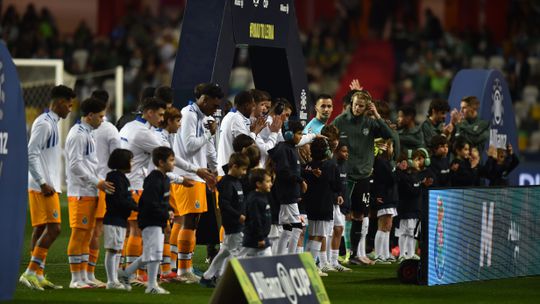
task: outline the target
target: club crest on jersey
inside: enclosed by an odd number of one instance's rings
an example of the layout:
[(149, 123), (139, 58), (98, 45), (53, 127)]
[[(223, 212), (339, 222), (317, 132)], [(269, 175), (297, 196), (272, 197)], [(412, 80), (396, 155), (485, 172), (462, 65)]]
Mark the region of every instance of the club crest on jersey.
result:
[(58, 216), (58, 211), (57, 210), (53, 210), (52, 217), (53, 215), (53, 218), (57, 219), (59, 215)]
[(196, 200), (195, 203), (195, 208), (198, 209), (200, 208), (200, 204), (199, 200)]
[(369, 129), (368, 128), (364, 128), (362, 131), (363, 135), (367, 136), (369, 133)]
[(82, 223), (85, 225), (88, 224), (88, 220), (86, 216), (85, 215), (82, 219)]

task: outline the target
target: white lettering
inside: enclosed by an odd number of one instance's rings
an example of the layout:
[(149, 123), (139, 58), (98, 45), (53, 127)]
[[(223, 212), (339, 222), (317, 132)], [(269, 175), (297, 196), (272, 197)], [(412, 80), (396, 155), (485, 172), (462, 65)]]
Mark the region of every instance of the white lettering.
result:
[(7, 144), (8, 142), (8, 133), (6, 132), (1, 132), (0, 135), (0, 154), (4, 154), (4, 155), (8, 154)]
[(239, 7), (243, 8), (244, 2), (243, 0), (235, 0), (234, 3), (235, 6), (239, 6)]
[(490, 145), (496, 146), (494, 147), (498, 148), (505, 148), (507, 143), (507, 135), (505, 134), (498, 134), (498, 130), (496, 129), (491, 129), (490, 132), (490, 141), (489, 139)]
[(513, 258), (516, 262), (519, 255), (519, 248), (520, 230), (518, 224), (518, 223), (512, 220), (511, 223), (508, 233), (508, 238), (507, 236), (508, 241), (512, 242), (514, 245)]
[[(482, 222), (481, 231), (480, 257), (479, 266), (482, 267), (486, 266), (489, 267), (491, 266), (492, 244), (493, 224), (494, 202), (490, 202), (488, 207), (488, 202), (483, 202)], [(484, 263), (484, 259), (486, 260)]]
[(528, 173), (521, 173), (519, 176), (519, 184), (520, 186), (525, 185), (540, 185), (540, 174), (533, 175)]
[(287, 269), (283, 264), (279, 263), (277, 265), (277, 277), (265, 277), (263, 272), (254, 272), (250, 273), (250, 277), (260, 300), (277, 299), (287, 298), (290, 303), (294, 304), (298, 303), (298, 297), (312, 295), (310, 279), (305, 269), (299, 268)]

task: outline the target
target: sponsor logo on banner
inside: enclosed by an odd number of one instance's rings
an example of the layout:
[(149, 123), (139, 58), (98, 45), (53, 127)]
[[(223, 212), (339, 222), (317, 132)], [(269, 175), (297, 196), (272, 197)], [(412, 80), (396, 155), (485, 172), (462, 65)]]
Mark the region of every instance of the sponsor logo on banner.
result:
[(444, 215), (444, 203), (441, 197), (439, 195), (437, 198), (437, 223), (435, 231), (434, 244), (434, 252), (433, 256), (434, 260), (436, 274), (438, 279), (441, 280), (444, 278), (445, 258), (446, 253), (445, 238)]
[(498, 148), (505, 148), (507, 143), (507, 134), (500, 134), (499, 130), (504, 124), (504, 118), (503, 120), (504, 110), (503, 102), (504, 100), (503, 91), (503, 87), (501, 82), (499, 78), (495, 78), (492, 86), (491, 101), (492, 99), (491, 113), (491, 117), (490, 140), (490, 144)]
[(286, 298), (292, 304), (298, 303), (298, 297), (306, 296), (312, 294), (310, 281), (307, 273), (304, 268), (292, 268), (288, 269), (281, 263), (277, 263), (276, 267), (277, 273), (276, 277), (265, 276), (263, 271), (261, 271), (250, 273), (251, 278), (258, 295), (261, 300)]
[(289, 14), (289, 4), (280, 4), (280, 11), (285, 13), (288, 14)]
[(306, 124), (307, 116), (307, 94), (305, 89), (302, 89), (300, 96), (300, 106), (299, 117), (303, 126), (307, 125)]
[(503, 116), (504, 112), (503, 101), (504, 98), (502, 92), (502, 86), (501, 82), (497, 77), (494, 82), (492, 94), (492, 121), (493, 125), (500, 126), (504, 125), (503, 124)]
[(479, 267), (491, 267), (492, 255), (493, 231), (494, 202), (489, 203), (483, 202), (482, 214), (481, 235)]
[(239, 6), (239, 7), (243, 8), (244, 4), (244, 1), (242, 0), (234, 0), (234, 4), (235, 6)]

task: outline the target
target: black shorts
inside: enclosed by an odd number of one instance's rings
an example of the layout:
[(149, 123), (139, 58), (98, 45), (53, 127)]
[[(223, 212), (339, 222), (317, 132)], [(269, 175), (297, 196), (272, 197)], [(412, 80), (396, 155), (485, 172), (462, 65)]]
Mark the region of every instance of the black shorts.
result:
[(364, 178), (366, 179), (361, 179), (357, 181), (348, 181), (349, 191), (353, 191), (350, 196), (351, 207), (351, 211), (357, 213), (361, 213), (365, 216), (369, 215), (370, 195), (370, 178)]

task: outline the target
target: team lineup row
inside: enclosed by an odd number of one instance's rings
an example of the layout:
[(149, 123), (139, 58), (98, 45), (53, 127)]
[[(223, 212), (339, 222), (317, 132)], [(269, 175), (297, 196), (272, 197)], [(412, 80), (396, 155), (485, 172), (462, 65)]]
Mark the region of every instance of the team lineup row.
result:
[[(163, 279), (214, 286), (230, 257), (294, 253), (304, 251), (303, 233), (307, 226), (309, 237), (305, 250), (310, 251), (318, 263), (321, 276), (331, 271), (351, 271), (337, 261), (344, 229), (350, 225), (350, 233), (344, 233), (352, 252), (349, 262), (359, 264), (387, 263), (393, 260), (389, 250), (392, 218), (399, 215), (399, 227), (394, 234), (399, 237), (400, 259), (415, 258), (415, 235), (418, 230), (421, 198), (428, 186), (466, 186), (479, 184), (484, 177), (492, 184), (504, 184), (506, 175), (518, 164), (510, 145), (505, 149), (489, 147), (487, 163), (479, 165), (479, 156), (483, 151), (489, 124), (477, 118), (478, 100), (474, 97), (463, 98), (461, 111), (452, 110), (450, 124), (443, 124), (449, 109), (447, 101), (433, 100), (427, 120), (420, 126), (415, 125), (413, 108), (403, 107), (398, 113), (398, 131), (389, 119), (388, 107), (384, 102), (372, 101), (370, 94), (353, 81), (342, 114), (328, 125), (333, 106), (332, 96), (322, 95), (315, 100), (316, 117), (304, 128), (298, 121), (288, 120), (294, 108), (285, 100), (278, 98), (273, 104), (268, 93), (256, 89), (236, 94), (234, 108), (226, 114), (218, 127), (212, 116), (220, 106), (223, 92), (217, 84), (200, 84), (195, 89), (195, 101), (180, 110), (172, 106), (172, 89), (163, 86), (142, 99), (141, 112), (119, 129), (104, 120), (109, 95), (99, 90), (81, 103), (82, 119), (72, 127), (66, 139), (65, 154), (69, 216), (71, 235), (67, 251), (72, 279), (69, 288), (107, 287), (113, 289), (131, 289), (130, 283), (145, 284), (147, 293), (169, 293), (157, 284), (158, 272)], [(48, 250), (60, 232), (60, 165), (62, 150), (59, 144), (58, 120), (68, 116), (76, 95), (64, 85), (52, 89), (50, 110), (37, 118), (32, 127), (29, 143), (29, 202), (33, 228), (31, 258), (27, 270), (20, 276), (20, 282), (33, 289), (60, 288), (43, 275)], [(207, 195), (213, 196), (219, 209), (223, 228), (220, 251), (204, 274), (198, 276), (191, 265), (199, 217), (208, 210)], [(94, 275), (102, 231), (105, 238), (107, 283), (97, 280)], [(374, 210), (378, 219), (373, 255), (369, 259), (366, 250), (370, 210)], [(448, 157), (448, 144), (454, 145), (454, 153)]]

